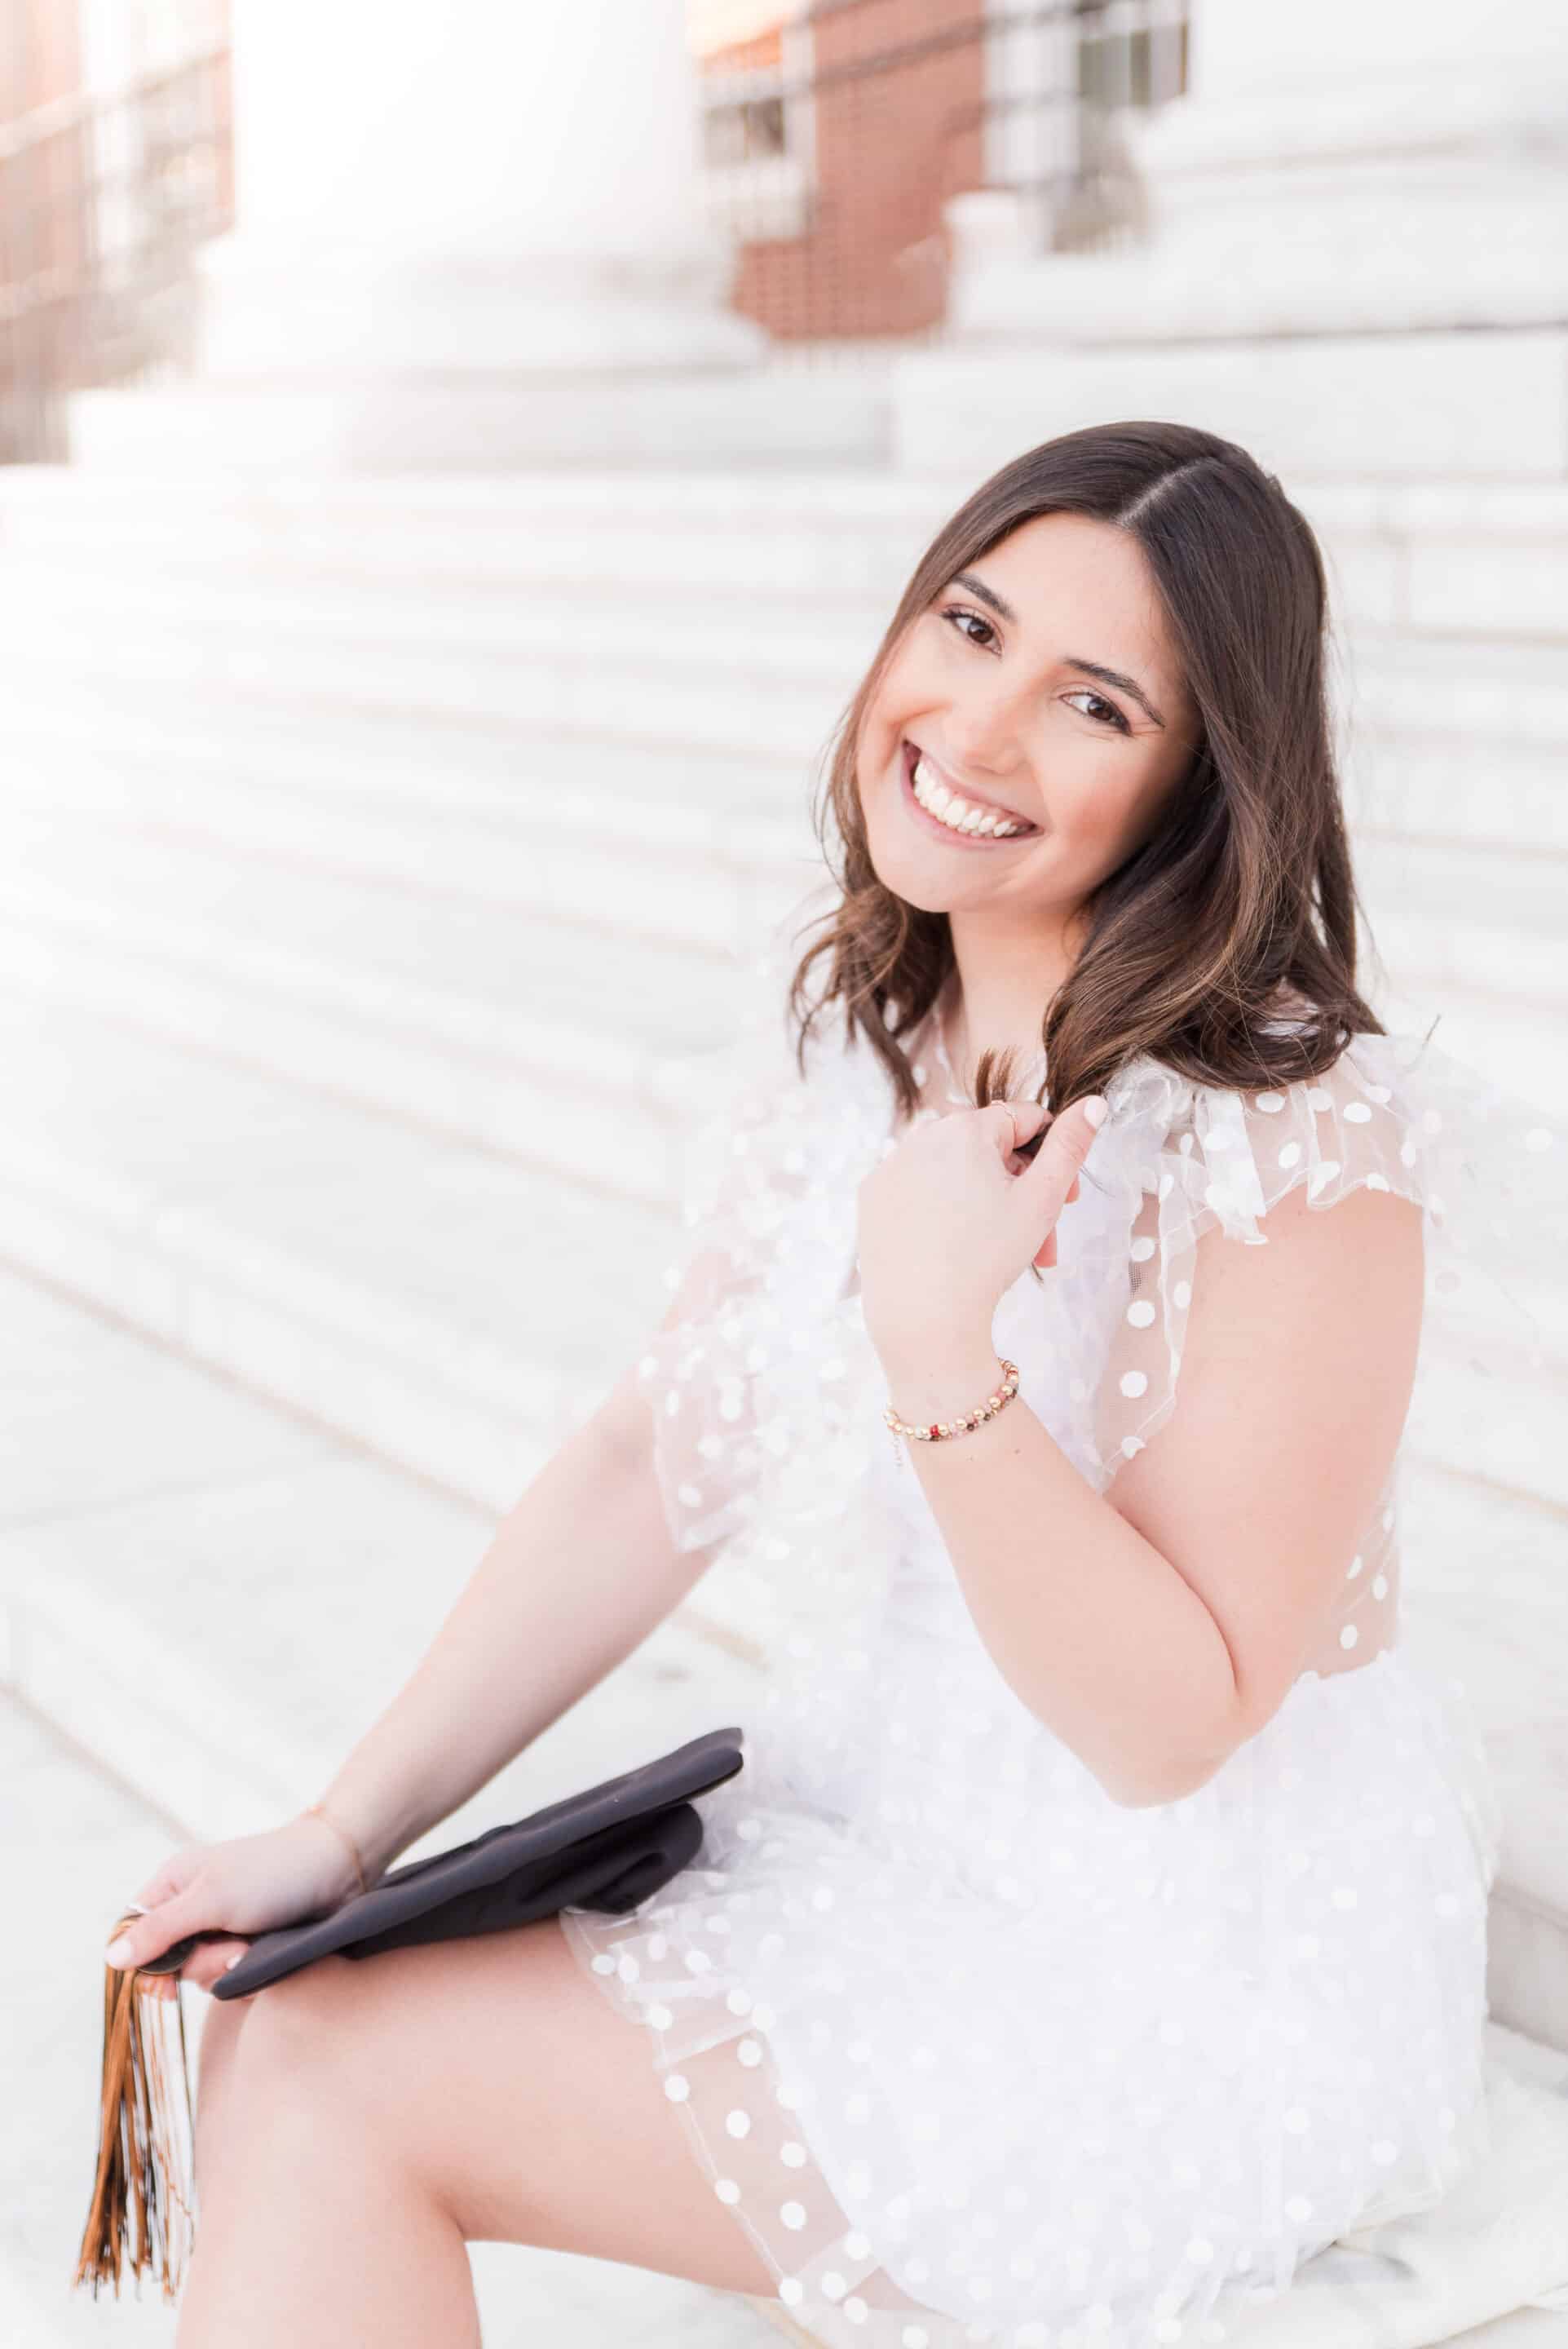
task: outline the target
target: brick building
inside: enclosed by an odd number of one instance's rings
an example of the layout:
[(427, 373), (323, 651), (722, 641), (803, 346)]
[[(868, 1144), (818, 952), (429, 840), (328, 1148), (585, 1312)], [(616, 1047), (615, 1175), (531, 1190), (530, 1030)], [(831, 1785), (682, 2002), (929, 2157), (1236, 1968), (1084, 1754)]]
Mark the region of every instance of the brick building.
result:
[(1110, 16), (1089, 5), (1068, 15), (1003, 6), (997, 0), (687, 0), (690, 36), (702, 70), (704, 141), (712, 210), (740, 240), (735, 305), (783, 341), (907, 337), (940, 325), (945, 313), (951, 243), (943, 212), (951, 196), (1004, 183), (1030, 197), (1041, 244), (1089, 243), (1136, 220), (1136, 194), (1119, 140), (1119, 111), (1180, 94), (1187, 81), (1186, 7), (1166, 0)]

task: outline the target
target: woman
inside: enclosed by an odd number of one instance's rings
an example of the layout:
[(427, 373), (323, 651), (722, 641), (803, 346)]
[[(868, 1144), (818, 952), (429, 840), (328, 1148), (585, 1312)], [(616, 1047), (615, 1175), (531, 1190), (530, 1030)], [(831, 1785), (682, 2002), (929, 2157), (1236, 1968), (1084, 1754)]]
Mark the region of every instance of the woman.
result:
[[(208, 2017), (197, 2116), (201, 2221), (179, 2344), (476, 2342), (466, 2241), (503, 2238), (591, 2253), (761, 2296), (807, 2339), (901, 2349), (1209, 2340), (1347, 2226), (1434, 2199), (1484, 2145), (1485, 1923), (1498, 1822), (1471, 1723), (1397, 1647), (1399, 1446), (1413, 1402), (1449, 1394), (1445, 1342), (1507, 1292), (1506, 1202), (1525, 1246), (1555, 1196), (1545, 1127), (1419, 1039), (1388, 1037), (1356, 988), (1356, 900), (1325, 709), (1325, 571), (1306, 522), (1244, 450), (1196, 429), (1137, 421), (1072, 433), (1025, 454), (974, 493), (921, 561), (841, 730), (829, 792), (844, 858), (834, 903), (789, 983), (793, 1049), (769, 1011), (745, 1025), (694, 1144), (677, 1295), (649, 1348), (520, 1500), (420, 1667), (310, 1814), (253, 1837), (178, 1852), (145, 1888), (121, 1960), (139, 1963), (201, 1928), (243, 1937), (334, 1903), (451, 1811), (632, 1650), (710, 1571), (744, 1583), (769, 1662), (741, 1775), (705, 1798), (702, 1860), (630, 1918), (578, 1910), (493, 1937), (324, 1962)], [(236, 1951), (217, 1940), (183, 1970), (207, 1987)]]

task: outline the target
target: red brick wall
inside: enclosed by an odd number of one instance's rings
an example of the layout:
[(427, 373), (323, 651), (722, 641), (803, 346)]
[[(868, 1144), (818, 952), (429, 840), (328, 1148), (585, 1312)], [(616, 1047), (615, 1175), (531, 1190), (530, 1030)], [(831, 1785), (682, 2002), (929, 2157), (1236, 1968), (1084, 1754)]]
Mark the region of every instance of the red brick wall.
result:
[(949, 195), (983, 184), (981, 98), (983, 87), (985, 0), (861, 0), (820, 17), (813, 25), (816, 158), (813, 227), (804, 237), (743, 243), (733, 297), (735, 306), (781, 338), (903, 336), (940, 322), (944, 311), (946, 252), (941, 211)]

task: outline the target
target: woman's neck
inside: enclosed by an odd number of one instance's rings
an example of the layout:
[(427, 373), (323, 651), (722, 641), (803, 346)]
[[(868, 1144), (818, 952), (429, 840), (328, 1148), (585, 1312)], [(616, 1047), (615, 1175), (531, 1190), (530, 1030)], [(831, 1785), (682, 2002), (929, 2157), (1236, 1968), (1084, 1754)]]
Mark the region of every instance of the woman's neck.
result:
[(1076, 936), (1035, 927), (1017, 936), (999, 936), (994, 924), (976, 924), (972, 934), (962, 917), (949, 916), (954, 959), (937, 1002), (944, 1046), (956, 1081), (971, 1092), (975, 1065), (983, 1050), (1012, 1049), (1018, 1068), (1037, 1061), (1041, 1051), (1041, 1031), (1048, 1007), (1073, 968), (1078, 946)]

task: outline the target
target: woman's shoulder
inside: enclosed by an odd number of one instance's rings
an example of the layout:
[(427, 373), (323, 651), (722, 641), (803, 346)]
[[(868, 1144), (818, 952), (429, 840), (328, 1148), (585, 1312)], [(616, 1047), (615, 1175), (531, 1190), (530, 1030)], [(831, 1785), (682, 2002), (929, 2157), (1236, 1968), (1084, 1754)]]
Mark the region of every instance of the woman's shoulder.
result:
[(1130, 1061), (1105, 1089), (1122, 1172), (1133, 1186), (1175, 1195), (1176, 1208), (1201, 1229), (1215, 1223), (1233, 1237), (1256, 1242), (1268, 1212), (1285, 1194), (1304, 1188), (1308, 1206), (1327, 1209), (1356, 1188), (1391, 1192), (1420, 1204), (1430, 1231), (1446, 1231), (1455, 1245), (1478, 1257), (1497, 1258), (1510, 1225), (1540, 1241), (1563, 1224), (1563, 1183), (1568, 1140), (1555, 1101), (1516, 1091), (1435, 1043), (1435, 1023), (1423, 1031), (1402, 1028), (1356, 1032), (1324, 1068), (1291, 1075), (1287, 1050), (1281, 1074), (1265, 1086), (1241, 1086), (1196, 1081), (1150, 1054)]

